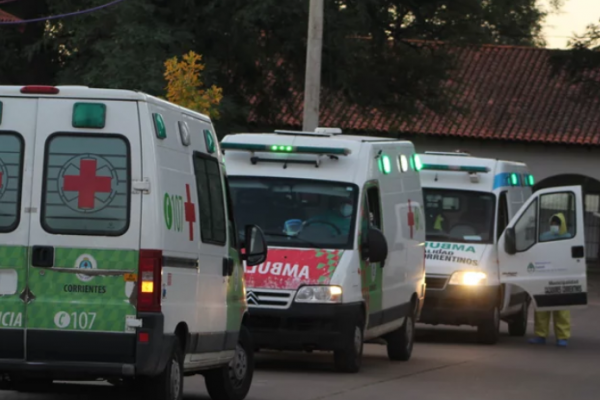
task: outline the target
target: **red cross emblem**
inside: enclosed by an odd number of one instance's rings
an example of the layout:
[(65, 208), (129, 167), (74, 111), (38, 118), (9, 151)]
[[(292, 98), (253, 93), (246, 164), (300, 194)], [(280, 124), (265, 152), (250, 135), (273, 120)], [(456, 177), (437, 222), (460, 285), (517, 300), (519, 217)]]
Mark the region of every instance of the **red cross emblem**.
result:
[(64, 176), (64, 181), (63, 190), (67, 192), (78, 192), (78, 208), (86, 210), (95, 208), (95, 200), (96, 193), (112, 193), (112, 177), (101, 176), (97, 176), (97, 160), (93, 159), (80, 159), (80, 175), (77, 176), (73, 175)]
[(415, 225), (415, 221), (414, 214), (412, 210), (411, 200), (409, 198), (408, 203), (409, 210), (407, 215), (408, 219), (408, 224), (410, 228), (410, 238), (413, 239), (413, 229)]
[(189, 223), (189, 240), (192, 241), (194, 240), (194, 224), (196, 221), (195, 205), (191, 199), (190, 185), (186, 184), (186, 194), (187, 200), (184, 205), (185, 215), (185, 221)]

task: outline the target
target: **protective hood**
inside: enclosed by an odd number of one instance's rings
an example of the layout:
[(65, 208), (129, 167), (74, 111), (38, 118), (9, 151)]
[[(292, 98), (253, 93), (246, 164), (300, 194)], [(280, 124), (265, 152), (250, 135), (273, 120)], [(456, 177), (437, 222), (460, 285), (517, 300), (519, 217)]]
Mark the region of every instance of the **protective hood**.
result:
[(257, 266), (245, 266), (245, 278), (247, 288), (278, 289), (294, 290), (303, 284), (310, 285), (328, 285), (338, 265), (343, 254), (343, 250), (300, 249), (286, 248), (269, 248), (266, 262)]
[(450, 274), (457, 270), (466, 269), (472, 269), (477, 270), (481, 268), (481, 261), (488, 246), (487, 244), (459, 243), (435, 242), (426, 242), (426, 270), (428, 274), (441, 274), (445, 275)]
[(560, 220), (559, 233), (559, 235), (563, 235), (567, 233), (567, 227), (566, 220), (563, 213), (556, 213), (558, 214), (554, 214), (550, 219), (550, 223), (552, 220), (552, 219), (557, 218)]

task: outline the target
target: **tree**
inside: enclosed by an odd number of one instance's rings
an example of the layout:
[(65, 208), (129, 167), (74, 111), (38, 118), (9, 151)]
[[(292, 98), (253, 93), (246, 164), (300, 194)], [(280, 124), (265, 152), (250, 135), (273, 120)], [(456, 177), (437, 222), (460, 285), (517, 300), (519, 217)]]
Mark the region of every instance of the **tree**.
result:
[[(303, 90), (309, 0), (287, 0), (284, 7), (280, 0), (170, 0), (129, 0), (117, 6), (80, 17), (65, 19), (51, 25), (51, 35), (45, 34), (44, 44), (52, 44), (61, 69), (57, 79), (59, 83), (83, 84), (98, 87), (115, 87), (141, 90), (154, 95), (164, 95), (163, 61), (191, 49), (204, 57), (203, 81), (210, 87), (214, 84), (223, 88), (224, 97), (220, 105), (221, 119), (218, 127), (222, 132), (245, 129), (250, 108), (266, 121), (285, 108), (300, 113), (296, 103)], [(451, 94), (443, 83), (454, 65), (454, 58), (434, 42), (441, 40), (453, 43), (489, 43), (531, 45), (540, 43), (540, 24), (545, 14), (535, 6), (536, 0), (327, 0), (326, 5), (323, 74), (323, 95), (331, 94), (363, 107), (377, 107), (408, 117), (425, 107), (443, 112), (448, 107)], [(52, 14), (73, 11), (72, 0), (54, 0), (49, 3)], [(81, 0), (77, 7), (85, 8), (104, 3), (106, 0)]]
[[(45, 45), (41, 40), (45, 31), (45, 27), (43, 23), (23, 26), (8, 25), (0, 26), (0, 47), (2, 51), (0, 59), (0, 85), (17, 85), (53, 83), (58, 66), (54, 63), (55, 57), (53, 48)], [(45, 0), (23, 0), (1, 6), (3, 10), (22, 19), (30, 19), (48, 15), (49, 10)]]
[(219, 118), (218, 106), (222, 99), (222, 90), (214, 85), (208, 89), (203, 89), (203, 84), (201, 80), (201, 71), (204, 70), (204, 65), (200, 63), (202, 57), (192, 51), (183, 56), (180, 62), (176, 56), (165, 62), (165, 71), (164, 76), (167, 82), (167, 100), (179, 105), (208, 115), (215, 120)]
[(600, 83), (598, 71), (600, 68), (600, 24), (591, 24), (586, 27), (585, 33), (577, 35), (569, 41), (570, 51), (554, 51), (550, 61), (556, 73), (566, 73), (568, 78), (572, 83), (580, 85), (584, 95), (591, 97), (600, 97)]

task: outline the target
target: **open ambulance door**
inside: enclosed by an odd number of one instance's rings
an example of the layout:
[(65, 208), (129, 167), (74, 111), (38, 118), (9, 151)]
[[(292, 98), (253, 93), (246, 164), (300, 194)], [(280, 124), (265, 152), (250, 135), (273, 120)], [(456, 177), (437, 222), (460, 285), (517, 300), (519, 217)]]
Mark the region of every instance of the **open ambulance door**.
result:
[[(580, 186), (550, 188), (538, 191), (530, 197), (510, 222), (498, 243), (498, 257), (501, 283), (517, 285), (528, 293), (535, 308), (541, 311), (547, 311), (580, 308), (587, 305), (587, 288), (584, 225), (584, 215), (582, 190)], [(550, 220), (556, 215), (561, 222), (557, 233), (550, 233)]]

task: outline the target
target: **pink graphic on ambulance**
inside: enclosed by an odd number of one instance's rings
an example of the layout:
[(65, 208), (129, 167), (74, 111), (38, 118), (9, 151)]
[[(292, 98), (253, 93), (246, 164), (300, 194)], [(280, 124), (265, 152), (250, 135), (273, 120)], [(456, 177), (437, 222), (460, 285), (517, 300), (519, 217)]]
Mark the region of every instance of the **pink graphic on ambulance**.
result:
[(269, 249), (267, 260), (262, 264), (250, 267), (245, 266), (246, 287), (251, 288), (280, 289), (288, 289), (293, 290), (304, 284), (328, 284), (336, 268), (343, 253), (341, 250), (299, 249)]

